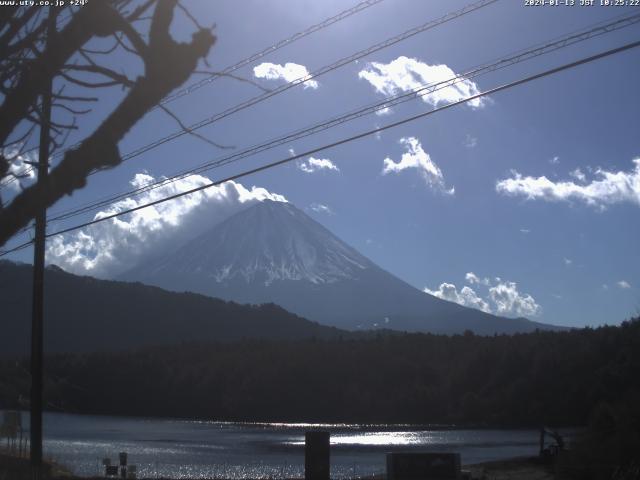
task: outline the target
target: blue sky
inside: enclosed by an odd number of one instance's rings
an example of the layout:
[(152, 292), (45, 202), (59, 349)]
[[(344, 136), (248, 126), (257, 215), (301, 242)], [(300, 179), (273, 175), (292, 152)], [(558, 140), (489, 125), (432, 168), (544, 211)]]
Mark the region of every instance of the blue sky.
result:
[[(59, 239), (48, 259), (74, 271), (108, 277), (144, 256), (190, 236), (234, 211), (235, 205), (265, 198), (286, 198), (385, 269), (417, 287), (452, 300), (505, 315), (525, 315), (538, 321), (574, 326), (616, 324), (640, 311), (640, 255), (636, 239), (640, 237), (640, 178), (638, 120), (640, 73), (640, 49), (636, 49), (497, 94), (475, 106), (464, 105), (313, 156), (242, 180), (231, 190), (217, 190), (208, 197), (162, 211), (173, 219), (162, 223), (148, 216), (126, 224), (127, 229), (144, 229), (112, 250), (113, 266), (103, 257), (96, 263), (95, 250), (123, 240), (114, 226)], [(315, 79), (318, 85), (301, 85), (201, 130), (207, 138), (239, 149), (377, 101), (393, 88), (402, 88), (399, 72), (413, 71), (413, 80), (437, 75), (436, 65), (445, 66), (457, 73), (610, 18), (639, 10), (625, 7), (525, 7), (523, 1), (502, 0)], [(292, 44), (235, 73), (270, 89), (286, 83), (285, 79), (265, 79), (266, 72), (285, 72), (287, 62), (312, 71), (418, 25), (465, 6), (466, 2), (444, 1), (387, 0)], [(192, 1), (184, 3), (202, 24), (215, 24), (218, 40), (209, 57), (211, 69), (219, 70), (356, 3), (345, 1)], [(188, 135), (90, 179), (88, 187), (50, 209), (54, 213), (131, 187), (130, 181), (164, 177), (228, 153)], [(415, 99), (383, 115), (372, 115), (205, 174), (213, 180), (340, 139), (433, 108), (434, 101)], [(640, 27), (635, 25), (473, 80), (473, 87), (482, 91), (555, 66), (639, 39)], [(255, 86), (226, 77), (168, 105), (187, 123), (193, 123), (261, 93)], [(158, 110), (148, 114), (121, 144), (123, 154), (176, 129), (175, 122)], [(86, 119), (80, 134), (90, 132), (97, 120), (121, 98), (120, 90), (105, 91), (99, 109)], [(194, 27), (181, 17), (174, 24), (174, 35), (187, 39)], [(138, 66), (124, 55), (113, 60), (126, 69)], [(52, 231), (93, 216), (51, 225)], [(29, 262), (30, 251), (12, 257)], [(87, 247), (103, 235), (102, 244)], [(451, 101), (461, 92), (447, 92)]]

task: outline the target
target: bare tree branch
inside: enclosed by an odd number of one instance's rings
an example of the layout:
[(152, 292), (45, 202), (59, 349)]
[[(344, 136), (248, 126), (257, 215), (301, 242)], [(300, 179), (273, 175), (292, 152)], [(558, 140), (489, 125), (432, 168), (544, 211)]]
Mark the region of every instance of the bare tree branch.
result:
[[(34, 130), (36, 125), (35, 123), (32, 123), (26, 133), (14, 140), (7, 142), (4, 146), (3, 144), (3, 149), (6, 149), (14, 145), (23, 143), (28, 139), (26, 138), (30, 137)], [(1, 175), (0, 178), (2, 178)]]
[(8, 20), (9, 29), (0, 37), (0, 58), (6, 55), (6, 50), (16, 36), (27, 22), (38, 12), (39, 8), (32, 8), (27, 10), (22, 16), (15, 17), (15, 14), (19, 13), (17, 9), (14, 12), (14, 18)]
[(58, 94), (54, 94), (52, 98), (64, 101), (77, 102), (97, 102), (99, 99), (96, 97), (71, 96), (70, 96)]
[(87, 114), (91, 112), (91, 109), (79, 110), (74, 109), (62, 103), (53, 103), (51, 108), (57, 108), (62, 109), (73, 115), (82, 115)]
[(200, 29), (204, 28), (190, 12), (179, 2), (178, 2), (177, 6), (193, 24), (196, 28)]
[(152, 5), (158, 1), (156, 0), (147, 0), (146, 2), (138, 7), (130, 14), (126, 18), (127, 22), (132, 22), (137, 20), (141, 18), (144, 13), (149, 10)]
[(148, 53), (148, 47), (147, 45), (139, 34), (133, 27), (130, 23), (126, 22), (122, 22), (122, 25), (120, 25), (120, 31), (124, 34), (134, 47), (134, 50), (132, 50), (124, 44), (120, 38), (116, 35), (121, 44), (125, 49), (131, 53), (135, 53), (139, 55), (144, 58)]
[(193, 73), (196, 74), (206, 75), (212, 77), (225, 77), (230, 78), (236, 80), (240, 82), (248, 83), (252, 85), (266, 93), (273, 91), (267, 88), (252, 80), (244, 77), (238, 76), (234, 74), (221, 72), (209, 71), (198, 70)]
[[(29, 222), (40, 208), (51, 205), (63, 197), (86, 185), (88, 175), (93, 171), (113, 167), (121, 163), (118, 144), (128, 131), (149, 111), (174, 89), (183, 84), (197, 67), (199, 61), (206, 56), (216, 39), (210, 30), (202, 29), (194, 33), (190, 43), (177, 43), (170, 35), (170, 28), (177, 0), (157, 0), (149, 35), (149, 43), (144, 54), (139, 52), (145, 64), (145, 74), (137, 79), (125, 97), (94, 132), (82, 141), (77, 148), (67, 151), (58, 165), (50, 171), (47, 183), (38, 183), (24, 189), (10, 204), (0, 211), (0, 246)], [(109, 15), (109, 19), (101, 18), (99, 30), (96, 35), (107, 36), (124, 29), (123, 23), (129, 25), (114, 8), (107, 8), (108, 12), (97, 7), (87, 8), (92, 5), (103, 5), (103, 2), (91, 2), (74, 16), (65, 30), (74, 29), (75, 49), (79, 48), (78, 39), (83, 40), (80, 46), (91, 36), (91, 25), (84, 22), (96, 19), (88, 15)], [(41, 84), (31, 76), (18, 86), (28, 98), (22, 102), (14, 101), (9, 109), (5, 103), (0, 107), (0, 144), (34, 103), (35, 94), (31, 94), (30, 88), (40, 91)], [(52, 75), (58, 72), (66, 63), (74, 47), (68, 46), (61, 51), (48, 49), (42, 58), (47, 58), (51, 64), (40, 65), (41, 59), (36, 60), (41, 72)], [(63, 32), (59, 33), (60, 38), (69, 38), (72, 34)], [(11, 119), (5, 121), (4, 111), (11, 114)], [(58, 39), (58, 48), (62, 48), (62, 41)], [(84, 20), (82, 24), (77, 21), (81, 16)]]
[(84, 47), (79, 50), (79, 52), (87, 54), (100, 55), (107, 55), (112, 53), (116, 50), (118, 46), (118, 42), (116, 40), (112, 46), (104, 50), (91, 49)]
[(217, 143), (213, 141), (194, 131), (186, 125), (172, 112), (168, 108), (161, 104), (158, 104), (159, 108), (161, 109), (171, 117), (175, 120), (184, 132), (197, 138), (217, 148), (222, 149), (235, 149), (235, 146), (225, 146)]
[[(131, 80), (126, 76), (104, 67), (96, 65), (65, 65), (64, 70), (59, 74), (71, 82), (88, 88), (92, 88), (117, 85), (122, 85), (128, 87), (132, 87), (135, 82)], [(90, 82), (77, 79), (65, 72), (69, 70), (99, 74), (112, 79), (108, 82)]]
[(8, 136), (18, 124), (24, 119), (29, 107), (43, 90), (45, 84), (67, 61), (72, 54), (94, 36), (107, 36), (112, 34), (116, 31), (121, 18), (118, 13), (106, 2), (90, 2), (75, 14), (65, 28), (54, 37), (50, 42), (46, 52), (38, 56), (26, 66), (12, 91), (5, 99), (0, 108), (0, 144), (4, 144)]

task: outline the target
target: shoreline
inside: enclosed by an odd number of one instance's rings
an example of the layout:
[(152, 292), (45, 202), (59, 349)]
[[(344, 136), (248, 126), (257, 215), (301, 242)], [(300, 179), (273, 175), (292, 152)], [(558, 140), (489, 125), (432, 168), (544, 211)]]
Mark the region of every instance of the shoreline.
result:
[[(519, 480), (551, 480), (555, 478), (552, 470), (549, 465), (544, 463), (537, 457), (515, 457), (510, 459), (485, 462), (475, 464), (463, 465), (462, 470), (471, 473), (473, 479), (494, 480), (505, 480), (517, 478)], [(19, 458), (0, 450), (0, 478), (10, 478), (15, 480), (30, 479), (30, 468), (28, 458)], [(105, 478), (101, 476), (77, 476), (62, 465), (46, 460), (45, 465), (45, 471), (51, 472), (43, 478), (53, 480), (95, 480)], [(347, 477), (341, 480), (385, 480), (385, 474), (363, 476)], [(238, 478), (221, 476), (206, 478), (195, 477), (192, 479), (180, 477), (184, 480), (239, 480)], [(171, 477), (138, 477), (138, 480), (177, 480)], [(269, 477), (269, 480), (304, 480), (293, 477)], [(264, 478), (242, 480), (265, 480)]]
[(551, 466), (542, 462), (538, 457), (514, 457), (516, 458), (481, 463), (469, 465), (463, 465), (463, 470), (470, 471), (473, 478), (491, 480), (509, 480), (513, 479), (524, 480), (553, 480), (556, 478)]

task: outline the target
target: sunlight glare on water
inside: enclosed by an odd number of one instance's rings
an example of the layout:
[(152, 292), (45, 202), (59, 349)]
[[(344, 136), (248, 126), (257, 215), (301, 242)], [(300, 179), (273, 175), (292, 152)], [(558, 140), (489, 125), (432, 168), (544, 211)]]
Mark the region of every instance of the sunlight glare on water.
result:
[(425, 432), (418, 433), (412, 432), (364, 432), (356, 434), (338, 434), (331, 439), (331, 445), (348, 445), (352, 444), (357, 445), (387, 445), (392, 446), (413, 445), (429, 443), (429, 435)]
[[(335, 479), (352, 478), (382, 473), (385, 469), (385, 453), (392, 451), (448, 451), (459, 452), (465, 464), (536, 454), (539, 432), (535, 430), (459, 430), (438, 426), (330, 424), (239, 423), (83, 415), (44, 413), (45, 457), (58, 461), (76, 475), (103, 476), (102, 458), (117, 459), (119, 452), (128, 452), (130, 464), (137, 465), (139, 477), (184, 479), (225, 478), (233, 479), (302, 478), (304, 474), (304, 440), (306, 431), (322, 429), (331, 433), (331, 477)], [(28, 429), (28, 414), (24, 412), (23, 425)]]
[[(391, 431), (387, 432), (369, 432), (347, 433), (339, 433), (332, 435), (330, 441), (331, 445), (342, 446), (356, 445), (367, 446), (399, 446), (426, 445), (430, 443), (431, 435), (427, 432), (404, 432)], [(304, 438), (289, 442), (290, 445), (304, 445)]]

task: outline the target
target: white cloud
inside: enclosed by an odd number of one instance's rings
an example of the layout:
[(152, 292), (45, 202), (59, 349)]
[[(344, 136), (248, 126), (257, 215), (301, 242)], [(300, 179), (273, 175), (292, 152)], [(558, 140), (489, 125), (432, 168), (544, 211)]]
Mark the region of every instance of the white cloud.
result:
[(498, 181), (496, 185), (497, 192), (511, 196), (523, 196), (528, 199), (542, 199), (548, 201), (569, 201), (574, 200), (581, 201), (589, 205), (602, 209), (609, 205), (625, 202), (634, 203), (640, 206), (640, 158), (635, 158), (633, 162), (635, 166), (633, 170), (625, 172), (621, 171), (615, 172), (598, 169), (593, 174), (597, 177), (588, 183), (579, 184), (572, 181), (554, 182), (545, 176), (537, 177), (524, 177), (516, 171), (513, 177)]
[[(413, 58), (401, 56), (387, 64), (375, 62), (369, 63), (366, 68), (358, 73), (359, 78), (365, 79), (374, 87), (376, 91), (388, 97), (394, 96), (400, 93), (412, 91), (420, 87), (450, 80), (456, 76), (455, 72), (446, 65), (430, 65)], [(451, 103), (480, 93), (476, 83), (466, 79), (422, 96), (423, 101), (434, 106)], [(479, 98), (467, 102), (473, 108), (480, 108), (486, 104), (486, 100)]]
[(338, 167), (329, 159), (317, 159), (313, 157), (309, 157), (308, 161), (298, 162), (298, 168), (302, 171), (306, 173), (313, 173), (322, 170), (326, 170), (338, 172), (340, 171)]
[(622, 289), (630, 289), (631, 287), (631, 286), (628, 282), (624, 280), (621, 280), (617, 282), (618, 287)]
[(450, 283), (442, 283), (436, 290), (424, 289), (424, 291), (439, 298), (457, 303), (464, 306), (481, 310), (487, 313), (492, 313), (503, 316), (535, 316), (541, 313), (541, 308), (531, 295), (519, 293), (516, 282), (504, 281), (499, 277), (495, 277), (495, 283), (488, 278), (482, 278), (469, 271), (465, 276), (465, 280), (470, 284), (486, 289), (487, 294), (484, 299), (477, 291), (465, 285), (459, 292), (455, 285)]
[(479, 283), (480, 281), (479, 277), (477, 277), (473, 272), (469, 272), (465, 274), (465, 279), (469, 284)]
[(532, 231), (529, 229), (521, 228), (520, 231), (521, 233), (526, 234), (530, 233)]
[(288, 149), (288, 152), (291, 157), (294, 157), (296, 154), (295, 150), (292, 147)]
[[(2, 184), (6, 186), (8, 190), (14, 193), (20, 191), (22, 187), (32, 184), (36, 179), (36, 168), (25, 162), (38, 162), (37, 153), (19, 154), (18, 148), (7, 148), (2, 152), (4, 156), (9, 162), (8, 176), (4, 177)], [(18, 178), (13, 177), (18, 176)]]
[(329, 215), (333, 215), (334, 213), (332, 209), (328, 206), (324, 204), (318, 203), (313, 203), (308, 207), (312, 210), (317, 213), (324, 213)]
[(310, 74), (305, 66), (290, 62), (283, 65), (265, 62), (254, 67), (253, 71), (256, 78), (264, 78), (270, 80), (282, 79), (288, 82), (293, 82), (299, 80), (299, 84), (303, 82), (303, 87), (317, 89), (319, 85), (317, 81), (310, 79)]
[(521, 294), (517, 289), (517, 283), (506, 281), (489, 288), (489, 296), (495, 307), (495, 313), (502, 315), (529, 316), (535, 316), (541, 311), (541, 307), (536, 302), (532, 296), (528, 294)]
[(559, 164), (560, 162), (560, 157), (558, 156), (553, 156), (549, 161), (550, 164)]
[(392, 109), (389, 107), (387, 106), (385, 107), (375, 111), (375, 114), (379, 116), (383, 116), (388, 115), (392, 113)]
[[(245, 188), (242, 184), (231, 181), (204, 190), (93, 225), (73, 233), (52, 237), (47, 245), (47, 262), (56, 264), (70, 272), (108, 278), (123, 272), (145, 258), (149, 258), (196, 236), (217, 223), (259, 201), (268, 200), (287, 202), (285, 198), (259, 187)], [(96, 214), (93, 218), (100, 218), (209, 183), (209, 178), (193, 175), (144, 193), (135, 198), (127, 198)], [(155, 180), (148, 174), (137, 174), (130, 183), (135, 189)]]
[(475, 284), (479, 284), (487, 286), (490, 284), (490, 279), (486, 277), (484, 278), (480, 278), (475, 274), (472, 272), (468, 272), (465, 276), (465, 280), (471, 285)]
[(564, 260), (565, 265), (569, 266), (570, 265), (573, 263), (571, 259), (566, 258), (562, 259)]
[(395, 173), (411, 168), (419, 170), (428, 185), (448, 194), (455, 194), (455, 188), (446, 189), (443, 175), (439, 167), (434, 163), (429, 155), (424, 150), (419, 140), (414, 137), (406, 137), (400, 139), (400, 143), (405, 147), (406, 151), (402, 156), (400, 161), (396, 163), (389, 157), (385, 158), (382, 174)]
[(464, 143), (465, 147), (470, 148), (474, 148), (476, 147), (478, 143), (478, 139), (475, 137), (469, 134), (467, 134)]
[(437, 290), (433, 291), (425, 287), (424, 291), (441, 299), (457, 303), (461, 305), (480, 310), (491, 314), (491, 310), (487, 302), (480, 298), (474, 290), (467, 286), (464, 286), (459, 293), (455, 285), (447, 283), (442, 283)]
[[(381, 134), (380, 130), (376, 131), (374, 135), (376, 140), (380, 141), (382, 137)], [(379, 125), (376, 124), (375, 127), (377, 130), (379, 127)]]
[(569, 173), (570, 176), (574, 178), (580, 182), (586, 182), (586, 175), (582, 172), (580, 168), (579, 167)]

